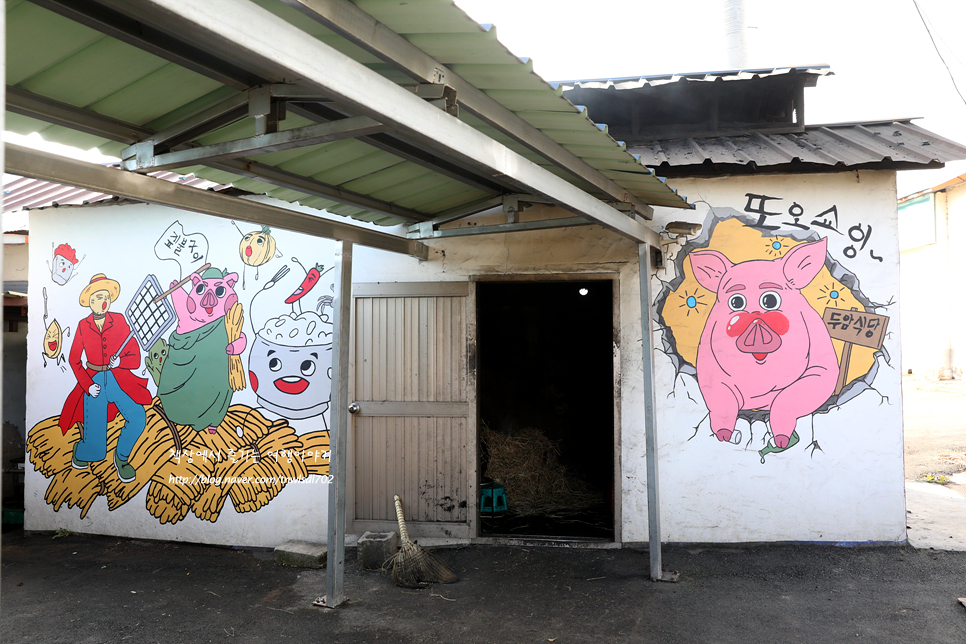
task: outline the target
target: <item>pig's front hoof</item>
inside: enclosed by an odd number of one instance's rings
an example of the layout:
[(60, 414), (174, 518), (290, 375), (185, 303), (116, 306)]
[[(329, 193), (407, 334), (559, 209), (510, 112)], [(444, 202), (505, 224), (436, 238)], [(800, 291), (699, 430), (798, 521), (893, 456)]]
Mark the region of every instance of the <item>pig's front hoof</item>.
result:
[(774, 435), (774, 438), (773, 438), (775, 446), (780, 449), (784, 449), (788, 447), (789, 443), (789, 437), (781, 435)]
[(719, 429), (714, 432), (720, 442), (730, 442), (733, 433), (733, 429)]
[(209, 426), (207, 429), (210, 434), (214, 434), (217, 433), (217, 427), (215, 426)]

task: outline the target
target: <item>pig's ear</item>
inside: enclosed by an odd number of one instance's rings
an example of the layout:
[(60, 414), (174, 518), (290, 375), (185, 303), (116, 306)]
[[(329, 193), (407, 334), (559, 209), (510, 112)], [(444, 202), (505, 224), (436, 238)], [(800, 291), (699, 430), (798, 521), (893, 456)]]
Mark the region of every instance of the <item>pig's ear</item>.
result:
[(801, 244), (795, 247), (785, 254), (781, 261), (783, 273), (789, 284), (796, 289), (804, 288), (816, 277), (824, 265), (827, 251), (827, 239), (822, 237), (821, 241)]
[(238, 276), (237, 273), (232, 273), (224, 276), (224, 279), (228, 284), (232, 289), (238, 280)]
[(697, 251), (689, 254), (694, 275), (700, 285), (710, 291), (716, 293), (721, 280), (726, 271), (735, 266), (721, 252), (713, 251)]
[(194, 273), (190, 276), (193, 286), (197, 286), (199, 283), (203, 281), (200, 275), (196, 273)]

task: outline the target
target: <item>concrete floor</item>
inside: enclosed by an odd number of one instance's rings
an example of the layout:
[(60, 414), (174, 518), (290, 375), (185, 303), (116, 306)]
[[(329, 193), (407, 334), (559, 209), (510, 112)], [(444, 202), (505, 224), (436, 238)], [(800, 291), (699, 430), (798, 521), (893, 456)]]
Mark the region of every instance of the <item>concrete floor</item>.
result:
[(270, 552), (76, 535), (54, 539), (48, 534), (4, 534), (2, 590), (3, 640), (34, 643), (123, 642), (197, 643), (201, 642), (446, 643), (699, 643), (731, 644), (805, 642), (812, 644), (919, 642), (966, 642), (966, 610), (956, 599), (966, 596), (966, 553), (904, 547), (769, 546), (737, 548), (666, 547), (664, 569), (681, 572), (678, 583), (654, 583), (649, 580), (648, 553), (636, 550), (585, 550), (509, 547), (474, 547), (435, 551), (461, 577), (458, 583), (419, 590), (400, 589), (382, 571), (363, 571), (350, 549), (344, 578), (348, 603), (335, 611), (313, 607), (310, 602), (324, 592), (325, 571), (290, 568), (275, 563)]

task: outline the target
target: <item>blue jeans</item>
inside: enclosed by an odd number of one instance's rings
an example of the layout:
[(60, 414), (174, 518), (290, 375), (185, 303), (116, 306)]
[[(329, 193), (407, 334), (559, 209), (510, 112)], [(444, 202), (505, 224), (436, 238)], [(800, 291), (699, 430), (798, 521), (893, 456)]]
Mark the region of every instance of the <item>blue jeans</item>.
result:
[(93, 375), (93, 381), (101, 387), (97, 398), (84, 394), (84, 424), (83, 439), (77, 443), (76, 456), (79, 460), (91, 462), (105, 460), (107, 451), (107, 420), (109, 403), (114, 403), (126, 422), (119, 436), (116, 451), (117, 458), (127, 462), (136, 442), (145, 428), (146, 414), (143, 407), (132, 400), (120, 387), (111, 371), (104, 371)]

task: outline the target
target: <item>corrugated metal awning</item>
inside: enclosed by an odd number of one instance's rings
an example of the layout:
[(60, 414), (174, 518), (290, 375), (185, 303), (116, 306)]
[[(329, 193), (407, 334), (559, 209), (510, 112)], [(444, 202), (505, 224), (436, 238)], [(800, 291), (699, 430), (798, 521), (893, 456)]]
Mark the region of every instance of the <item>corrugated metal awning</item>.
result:
[[(121, 3), (57, 0), (7, 1), (7, 128), (17, 133), (39, 132), (45, 139), (118, 156), (133, 143), (243, 95), (251, 88), (281, 81), (256, 66), (219, 57), (204, 43), (197, 44)], [(596, 124), (533, 71), (531, 62), (518, 59), (497, 40), (495, 29), (484, 29), (448, 0), (425, 0), (403, 3), (393, 0), (359, 0), (341, 4), (363, 12), (389, 30), (386, 43), (401, 38), (419, 54), (439, 63), (444, 84), (457, 77), (497, 103), (533, 135), (512, 136), (463, 103), (469, 92), (456, 91), (460, 120), (595, 197), (614, 202), (624, 197), (651, 205), (687, 207), (687, 203)], [(258, 163), (184, 165), (173, 169), (219, 183), (377, 223), (430, 220), (516, 191), (499, 177), (485, 176), (419, 148), (396, 133), (383, 131), (304, 147), (246, 155)], [(307, 2), (256, 0), (255, 4), (397, 84), (416, 87), (412, 71), (401, 72), (400, 58), (390, 63), (371, 44), (331, 29), (289, 5), (311, 5)], [(288, 131), (354, 116), (335, 103), (320, 101), (291, 102), (279, 130)], [(181, 146), (208, 146), (253, 136), (252, 118), (236, 118), (200, 135), (182, 137)], [(536, 152), (539, 137), (547, 137), (557, 148), (550, 154)], [(620, 189), (601, 189), (608, 182)]]

